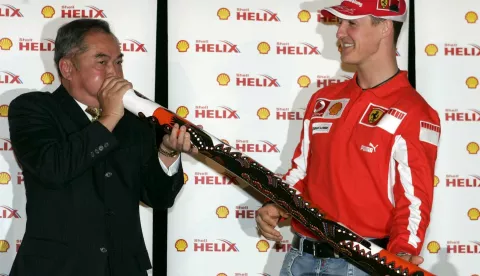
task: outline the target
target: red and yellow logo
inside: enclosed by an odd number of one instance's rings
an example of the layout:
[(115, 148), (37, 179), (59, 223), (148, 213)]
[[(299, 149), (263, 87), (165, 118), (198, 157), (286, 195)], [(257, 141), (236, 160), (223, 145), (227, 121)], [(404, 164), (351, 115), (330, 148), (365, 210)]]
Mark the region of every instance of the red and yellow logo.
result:
[(469, 89), (476, 89), (479, 83), (478, 79), (476, 78), (477, 77), (471, 76), (467, 78), (466, 83), (466, 84)]
[(434, 178), (434, 187), (437, 187), (440, 181), (438, 177), (435, 175)]
[(307, 22), (311, 19), (311, 15), (309, 11), (305, 10), (303, 10), (298, 13), (297, 17), (300, 21), (301, 22)]
[(270, 247), (270, 243), (269, 245), (268, 241), (264, 240), (261, 240), (257, 242), (256, 247), (259, 252), (267, 252)]
[(266, 108), (264, 107), (260, 107), (262, 108), (259, 108), (257, 112), (257, 116), (258, 116), (260, 120), (264, 120), (268, 119), (270, 115), (270, 111)]
[(183, 174), (184, 180), (184, 184), (186, 184), (188, 182), (189, 178), (187, 174), (185, 173)]
[(183, 118), (186, 118), (188, 116), (189, 112), (188, 108), (184, 106), (181, 106), (177, 108), (176, 113), (179, 116)]
[(8, 105), (0, 105), (0, 117), (8, 117), (8, 113), (9, 107)]
[(182, 53), (183, 52), (187, 52), (187, 50), (188, 50), (190, 46), (188, 42), (185, 40), (181, 40), (177, 42), (176, 47), (177, 50)]
[(468, 214), (467, 212), (469, 218), (471, 219), (469, 220), (478, 220), (480, 216), (480, 212), (479, 209), (475, 208), (471, 208), (468, 212)]
[(476, 23), (477, 19), (478, 21), (478, 16), (476, 12), (470, 11), (468, 12), (467, 12), (465, 16), (465, 21), (466, 19), (467, 23), (471, 24)]
[(229, 82), (230, 82), (230, 78), (228, 74), (222, 73), (217, 76), (217, 81), (220, 86), (228, 86)]
[(7, 8), (0, 7), (0, 17), (24, 17), (20, 10), (15, 7), (11, 5), (5, 4), (1, 5)]
[(55, 79), (53, 74), (49, 72), (46, 72), (42, 74), (40, 80), (41, 78), (42, 83), (46, 85), (51, 85), (54, 81)]
[(11, 177), (9, 173), (5, 172), (1, 172), (0, 175), (0, 185), (5, 185), (9, 183), (11, 179)]
[(9, 241), (4, 240), (0, 240), (0, 253), (6, 253), (10, 247), (9, 243), (7, 242)]
[(188, 247), (188, 243), (183, 239), (178, 239), (175, 243), (175, 247), (178, 252), (185, 252), (185, 251)]
[(297, 82), (301, 88), (305, 88), (309, 87), (310, 83), (311, 85), (311, 80), (308, 76), (304, 75), (300, 76), (297, 80)]
[(228, 217), (229, 213), (229, 209), (225, 206), (219, 206), (216, 210), (216, 214), (218, 218), (223, 219)]
[(51, 6), (44, 6), (41, 11), (41, 15), (42, 14), (44, 18), (52, 18), (55, 13), (55, 9)]
[(471, 142), (467, 144), (467, 150), (469, 154), (477, 154), (479, 150), (479, 147), (478, 143), (474, 142)]
[(226, 8), (220, 8), (217, 12), (217, 16), (218, 16), (220, 20), (228, 20), (228, 18), (229, 18), (231, 14), (229, 10)]
[(7, 38), (3, 38), (1, 39), (0, 40), (0, 49), (3, 50), (10, 50), (13, 45), (13, 43), (11, 39)]
[(269, 44), (266, 42), (260, 42), (257, 47), (257, 51), (258, 50), (260, 54), (268, 54), (271, 48)]
[(439, 243), (436, 241), (432, 241), (428, 243), (427, 248), (427, 249), (430, 253), (435, 254), (439, 252), (441, 248)]
[(428, 56), (435, 56), (438, 52), (438, 47), (434, 44), (429, 44), (425, 47), (425, 51), (427, 55)]

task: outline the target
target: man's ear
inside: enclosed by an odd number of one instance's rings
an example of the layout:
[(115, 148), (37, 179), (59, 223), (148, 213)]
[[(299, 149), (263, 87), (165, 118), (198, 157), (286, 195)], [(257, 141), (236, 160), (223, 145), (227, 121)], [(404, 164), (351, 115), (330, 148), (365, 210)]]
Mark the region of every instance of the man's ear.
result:
[(393, 25), (393, 21), (389, 20), (385, 20), (381, 23), (382, 27), (382, 37), (385, 38), (391, 35), (393, 35), (394, 30)]
[(73, 70), (75, 70), (75, 66), (70, 58), (62, 58), (59, 62), (59, 67), (62, 77), (68, 80), (71, 80)]

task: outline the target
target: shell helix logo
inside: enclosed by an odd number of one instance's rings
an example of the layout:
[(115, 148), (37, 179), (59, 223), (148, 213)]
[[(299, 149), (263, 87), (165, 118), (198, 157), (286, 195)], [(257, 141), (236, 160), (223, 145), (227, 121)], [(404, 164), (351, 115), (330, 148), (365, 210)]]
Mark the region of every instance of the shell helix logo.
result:
[(222, 73), (217, 76), (217, 81), (220, 86), (228, 86), (229, 82), (230, 82), (230, 78), (228, 74), (224, 73)]
[(178, 239), (175, 243), (175, 247), (178, 252), (185, 252), (188, 247), (188, 243), (183, 239)]
[(51, 85), (54, 81), (55, 80), (54, 75), (50, 72), (46, 72), (42, 74), (40, 80), (41, 78), (42, 83), (46, 85)]
[(439, 252), (441, 248), (439, 243), (435, 241), (432, 241), (428, 243), (427, 248), (427, 249), (430, 253), (435, 254)]
[(434, 185), (433, 183), (434, 187), (437, 187), (440, 181), (438, 177), (435, 175), (434, 178)]
[(180, 53), (187, 52), (187, 50), (188, 50), (190, 46), (189, 43), (185, 40), (181, 40), (177, 42), (176, 47), (176, 48)]
[(310, 18), (311, 20), (311, 15), (309, 11), (305, 10), (303, 10), (298, 13), (297, 17), (300, 21), (301, 22), (306, 23), (304, 22), (309, 22)]
[(9, 184), (10, 180), (11, 182), (11, 177), (9, 173), (5, 172), (1, 172), (0, 175), (0, 185), (5, 185)]
[(225, 206), (219, 206), (216, 210), (216, 214), (218, 218), (223, 219), (227, 218), (229, 214), (229, 209)]
[(221, 8), (217, 11), (217, 15), (220, 20), (228, 20), (231, 14), (229, 10), (226, 8)]
[(55, 9), (51, 6), (44, 6), (41, 11), (41, 15), (42, 14), (44, 18), (51, 18), (53, 17), (55, 13)]
[(268, 54), (271, 48), (269, 44), (266, 42), (260, 42), (257, 47), (257, 51), (258, 50), (260, 54)]
[(256, 247), (259, 252), (267, 252), (270, 247), (270, 244), (265, 240), (261, 240), (257, 242)]
[(268, 119), (270, 115), (270, 111), (266, 108), (264, 107), (260, 107), (262, 108), (259, 108), (257, 112), (257, 116), (258, 116), (260, 120), (266, 120)]
[(8, 117), (8, 113), (9, 107), (8, 105), (0, 105), (0, 117)]
[[(467, 148), (466, 148), (469, 154), (477, 154), (479, 150), (479, 146), (478, 143), (474, 142), (470, 142), (469, 144), (468, 142)], [(0, 108), (0, 114), (1, 112), (1, 106)]]
[(425, 53), (426, 51), (427, 56), (434, 56), (436, 55), (438, 51), (438, 47), (434, 44), (428, 44), (425, 48)]
[(188, 108), (184, 106), (181, 106), (177, 108), (176, 113), (179, 116), (183, 118), (186, 118), (188, 116), (189, 112)]
[(0, 253), (6, 253), (10, 247), (9, 243), (7, 242), (9, 241), (4, 240), (0, 240)]
[(475, 208), (471, 208), (468, 212), (467, 214), (470, 219), (470, 220), (474, 221), (472, 220), (478, 220), (480, 216), (480, 212), (479, 209)]
[(479, 83), (478, 79), (476, 78), (477, 77), (471, 76), (467, 78), (466, 83), (466, 84), (469, 89), (476, 89)]
[(0, 49), (3, 50), (9, 51), (12, 48), (13, 44), (12, 40), (8, 38), (3, 38), (1, 39), (0, 40)]
[(22, 13), (19, 11), (21, 10), (11, 5), (7, 5), (5, 4), (1, 6), (7, 7), (5, 8), (0, 7), (0, 17), (24, 17)]
[(478, 21), (478, 16), (476, 12), (470, 11), (468, 12), (467, 12), (465, 16), (465, 21), (466, 19), (467, 23), (471, 24), (476, 23), (477, 19)]
[(183, 175), (184, 180), (184, 184), (186, 184), (188, 182), (189, 178), (187, 174), (185, 172)]
[(311, 83), (311, 79), (307, 76), (305, 75), (303, 75), (298, 78), (297, 83), (301, 88), (308, 88)]

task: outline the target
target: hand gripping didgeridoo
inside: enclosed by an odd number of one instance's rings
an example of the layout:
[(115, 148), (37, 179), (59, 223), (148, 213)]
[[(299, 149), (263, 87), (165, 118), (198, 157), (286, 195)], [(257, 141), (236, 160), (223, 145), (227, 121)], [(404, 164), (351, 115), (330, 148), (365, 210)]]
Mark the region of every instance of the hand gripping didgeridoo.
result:
[(366, 272), (376, 276), (394, 275), (413, 276), (434, 276), (434, 275), (365, 239), (340, 223), (335, 221), (317, 207), (307, 201), (279, 177), (258, 162), (218, 139), (192, 123), (147, 98), (133, 90), (128, 90), (123, 99), (124, 105), (127, 110), (139, 117), (142, 112), (146, 117), (150, 117), (169, 134), (175, 123), (185, 126), (190, 134), (192, 143), (199, 151), (203, 155), (223, 167), (232, 178), (239, 178), (254, 188), (259, 192), (286, 210), (292, 217), (300, 222), (319, 237), (329, 243), (342, 257), (355, 264)]

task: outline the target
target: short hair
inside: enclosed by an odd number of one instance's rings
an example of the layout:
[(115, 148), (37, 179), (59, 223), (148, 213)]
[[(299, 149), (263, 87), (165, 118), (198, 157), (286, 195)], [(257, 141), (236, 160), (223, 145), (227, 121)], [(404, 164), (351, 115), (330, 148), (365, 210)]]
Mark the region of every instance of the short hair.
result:
[(113, 35), (108, 22), (98, 19), (78, 19), (65, 24), (58, 29), (55, 41), (54, 60), (60, 78), (63, 78), (59, 67), (59, 63), (62, 58), (66, 56), (83, 52), (87, 50), (87, 45), (84, 44), (84, 37), (90, 32), (101, 32)]
[[(403, 22), (396, 21), (392, 21), (393, 23), (394, 34), (393, 37), (394, 41), (394, 45), (396, 45), (403, 25)], [(385, 21), (386, 19), (370, 16), (372, 24), (375, 25), (377, 25)]]

